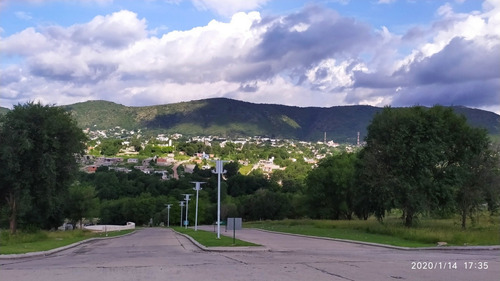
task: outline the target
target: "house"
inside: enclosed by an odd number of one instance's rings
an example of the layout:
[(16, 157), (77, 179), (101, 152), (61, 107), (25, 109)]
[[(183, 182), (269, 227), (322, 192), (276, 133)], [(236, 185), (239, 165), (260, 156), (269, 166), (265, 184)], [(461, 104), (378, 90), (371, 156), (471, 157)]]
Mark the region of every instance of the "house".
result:
[(89, 173), (95, 173), (97, 169), (97, 166), (95, 165), (88, 165), (90, 166), (85, 166), (83, 169), (84, 172)]
[(145, 167), (149, 166), (150, 162), (154, 159), (152, 158), (147, 158), (143, 160), (142, 161), (142, 166), (146, 166)]
[(149, 174), (155, 170), (146, 166), (134, 166), (134, 169), (137, 169), (141, 171), (146, 174)]
[(138, 163), (138, 159), (136, 158), (129, 158), (128, 160), (127, 158), (127, 163)]
[(168, 166), (168, 159), (166, 158), (162, 158), (160, 157), (156, 159), (156, 164), (160, 166)]
[(161, 179), (163, 180), (167, 180), (169, 179), (168, 172), (165, 170), (161, 170), (163, 171), (156, 171), (153, 173), (158, 174), (162, 174), (162, 175)]
[(186, 173), (191, 173), (191, 175), (194, 171), (194, 169), (196, 165), (192, 164), (187, 164), (186, 166), (185, 164), (184, 171)]

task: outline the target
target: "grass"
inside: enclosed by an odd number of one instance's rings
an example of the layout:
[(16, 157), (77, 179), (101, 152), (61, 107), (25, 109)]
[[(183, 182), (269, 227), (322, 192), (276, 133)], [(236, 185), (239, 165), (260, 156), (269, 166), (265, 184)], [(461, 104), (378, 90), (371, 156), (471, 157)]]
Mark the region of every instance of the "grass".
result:
[[(0, 230), (0, 254), (20, 254), (32, 252), (45, 251), (65, 246), (91, 238), (101, 237), (105, 237), (106, 233), (100, 233), (82, 230), (64, 231), (45, 231), (39, 230), (32, 232), (23, 232), (19, 230), (17, 234), (12, 235), (6, 230)], [(111, 237), (123, 235), (131, 232), (134, 230), (124, 230), (120, 231), (108, 232), (107, 237)]]
[(244, 226), (282, 232), (315, 236), (360, 241), (406, 247), (429, 247), (436, 246), (437, 242), (447, 242), (449, 246), (466, 245), (500, 245), (500, 233), (499, 218), (495, 217), (483, 218), (477, 223), (466, 230), (462, 230), (456, 219), (421, 219), (419, 223), (416, 227), (410, 228), (404, 227), (399, 219), (395, 217), (385, 219), (384, 223), (379, 223), (376, 219), (372, 218), (366, 221), (360, 220), (343, 221), (323, 220), (312, 220), (308, 219), (298, 220), (267, 221), (251, 222), (245, 223)]
[(252, 168), (253, 168), (253, 164), (250, 164), (250, 163), (246, 166), (242, 166), (239, 168), (239, 172), (243, 175), (246, 175), (251, 172)]
[(260, 246), (260, 245), (237, 239), (236, 238), (233, 244), (233, 238), (227, 236), (221, 235), (219, 240), (216, 237), (216, 233), (207, 231), (200, 230), (194, 231), (195, 230), (190, 228), (176, 227), (171, 227), (176, 231), (188, 235), (201, 244), (206, 247), (226, 247), (249, 246)]

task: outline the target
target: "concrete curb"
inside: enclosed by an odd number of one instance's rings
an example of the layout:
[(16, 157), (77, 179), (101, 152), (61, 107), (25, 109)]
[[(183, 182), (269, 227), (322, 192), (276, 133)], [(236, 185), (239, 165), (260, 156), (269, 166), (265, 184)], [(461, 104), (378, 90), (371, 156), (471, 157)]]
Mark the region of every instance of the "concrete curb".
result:
[(264, 246), (248, 246), (226, 247), (207, 247), (201, 244), (190, 236), (172, 229), (175, 233), (182, 236), (186, 238), (190, 241), (201, 250), (209, 252), (261, 252), (270, 251), (270, 249), (269, 249)]
[(65, 246), (57, 248), (50, 250), (37, 252), (33, 252), (21, 254), (14, 254), (0, 255), (0, 260), (20, 259), (27, 258), (46, 256), (72, 248), (87, 243), (100, 240), (111, 239), (118, 238), (130, 235), (135, 233), (138, 230), (134, 230), (133, 232), (118, 236), (110, 237), (101, 237), (91, 238), (84, 240)]
[(251, 229), (257, 230), (259, 231), (273, 233), (287, 235), (301, 237), (316, 239), (334, 241), (356, 244), (370, 246), (399, 250), (410, 251), (416, 251), (439, 250), (458, 250), (462, 251), (479, 250), (500, 250), (500, 245), (486, 246), (447, 246), (425, 247), (415, 248), (407, 247), (403, 247), (376, 243), (359, 241), (343, 239), (305, 235), (274, 231), (255, 228), (248, 228)]

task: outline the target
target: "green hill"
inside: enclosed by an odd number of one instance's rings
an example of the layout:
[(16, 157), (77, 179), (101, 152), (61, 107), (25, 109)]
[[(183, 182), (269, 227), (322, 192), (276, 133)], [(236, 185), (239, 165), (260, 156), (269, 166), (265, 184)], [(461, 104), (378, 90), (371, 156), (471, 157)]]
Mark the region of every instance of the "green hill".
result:
[[(215, 98), (194, 101), (163, 105), (139, 107), (129, 107), (105, 101), (91, 101), (65, 106), (70, 111), (82, 128), (101, 129), (107, 129), (119, 126), (126, 129), (144, 129), (165, 133), (179, 133), (192, 136), (199, 135), (228, 137), (263, 136), (314, 141), (323, 140), (325, 131), (329, 141), (355, 143), (358, 131), (362, 140), (365, 136), (367, 127), (373, 117), (381, 108), (369, 106), (339, 106), (327, 108), (311, 107), (300, 107), (266, 104), (257, 104), (222, 98)], [(471, 125), (485, 128), (493, 135), (500, 135), (500, 116), (491, 112), (463, 107), (454, 107), (455, 111), (466, 116)]]
[(7, 113), (10, 109), (2, 107), (0, 107), (0, 115), (3, 115)]

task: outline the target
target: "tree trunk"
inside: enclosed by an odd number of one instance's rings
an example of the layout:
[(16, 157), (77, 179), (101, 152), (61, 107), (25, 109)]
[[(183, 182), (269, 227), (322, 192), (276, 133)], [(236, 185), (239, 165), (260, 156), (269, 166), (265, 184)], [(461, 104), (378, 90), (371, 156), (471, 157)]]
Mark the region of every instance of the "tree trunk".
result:
[(465, 207), (462, 211), (462, 218), (461, 225), (463, 230), (467, 229), (466, 228), (466, 224), (467, 212)]
[(414, 215), (412, 211), (405, 210), (407, 211), (403, 212), (405, 213), (405, 226), (408, 227), (412, 227), (413, 225), (413, 219)]
[(8, 203), (10, 209), (9, 224), (10, 232), (11, 234), (15, 234), (17, 230), (17, 206), (15, 196), (11, 193), (10, 193), (7, 199), (7, 203)]

